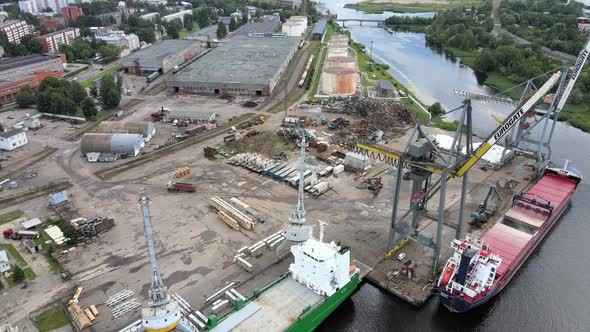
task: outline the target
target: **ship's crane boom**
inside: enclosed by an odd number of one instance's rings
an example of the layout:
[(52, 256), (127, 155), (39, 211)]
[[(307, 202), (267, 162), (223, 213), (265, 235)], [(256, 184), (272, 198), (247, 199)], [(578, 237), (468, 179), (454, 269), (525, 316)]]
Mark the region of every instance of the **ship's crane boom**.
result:
[(590, 38), (584, 49), (580, 53), (575, 64), (570, 78), (562, 94), (558, 104), (556, 108), (556, 112), (560, 112), (563, 107), (567, 101), (572, 90), (579, 76), (590, 53)]
[[(467, 159), (455, 166), (455, 170), (449, 173), (449, 177), (461, 177), (507, 133), (513, 128), (524, 115), (528, 111), (542, 98), (552, 89), (559, 80), (561, 72), (556, 72), (529, 98), (512, 112), (506, 118), (492, 133), (483, 144), (478, 147), (471, 156), (467, 156)], [(364, 151), (398, 161), (401, 159), (401, 153), (382, 147), (368, 145), (361, 143), (355, 143), (355, 149)], [(414, 162), (406, 159), (403, 163), (439, 174), (443, 174), (445, 170), (444, 166), (430, 163)], [(495, 102), (508, 103), (506, 99), (502, 98), (496, 98)], [(464, 95), (469, 98), (469, 92)]]

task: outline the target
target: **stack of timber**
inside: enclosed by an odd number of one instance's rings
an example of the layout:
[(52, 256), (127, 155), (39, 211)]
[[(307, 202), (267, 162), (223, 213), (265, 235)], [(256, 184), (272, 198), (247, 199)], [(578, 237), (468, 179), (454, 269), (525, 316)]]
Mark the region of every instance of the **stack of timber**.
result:
[(176, 178), (180, 178), (190, 174), (191, 173), (191, 169), (187, 167), (183, 167), (175, 171), (174, 176)]
[(254, 220), (248, 216), (240, 211), (235, 207), (222, 199), (216, 196), (211, 198), (212, 205), (218, 212), (218, 217), (228, 225), (234, 229), (239, 231), (240, 227), (241, 227), (247, 230), (252, 230), (254, 226)]
[(265, 247), (270, 250), (275, 249), (280, 243), (284, 241), (283, 232), (282, 230), (272, 234), (266, 238), (250, 246), (246, 246), (238, 250), (237, 254), (234, 256), (233, 261), (244, 269), (249, 272), (253, 272), (253, 265), (246, 260), (247, 257), (254, 257), (259, 258), (264, 252)]
[(80, 306), (76, 303), (72, 303), (68, 305), (68, 312), (70, 315), (76, 327), (79, 331), (87, 328), (93, 325), (90, 318), (89, 317), (84, 310), (82, 310)]

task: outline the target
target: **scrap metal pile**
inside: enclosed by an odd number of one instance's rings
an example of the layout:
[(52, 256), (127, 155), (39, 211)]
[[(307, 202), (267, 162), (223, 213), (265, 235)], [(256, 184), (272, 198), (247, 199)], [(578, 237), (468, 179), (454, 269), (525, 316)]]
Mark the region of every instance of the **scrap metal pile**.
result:
[(415, 119), (411, 112), (402, 103), (391, 100), (383, 100), (354, 97), (331, 97), (322, 101), (321, 105), (324, 111), (335, 113), (358, 116), (363, 118), (360, 123), (359, 127), (369, 132), (373, 132), (378, 130), (387, 131), (397, 127), (402, 127), (415, 124)]

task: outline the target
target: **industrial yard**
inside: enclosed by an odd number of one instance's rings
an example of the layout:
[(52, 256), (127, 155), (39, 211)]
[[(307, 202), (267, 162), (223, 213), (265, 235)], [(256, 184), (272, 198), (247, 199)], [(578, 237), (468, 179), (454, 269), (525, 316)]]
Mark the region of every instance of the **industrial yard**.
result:
[[(441, 270), (452, 253), (451, 241), (468, 235), (479, 236), (498, 223), (512, 203), (512, 197), (531, 185), (546, 153), (538, 141), (539, 151), (528, 152), (519, 144), (530, 126), (555, 119), (533, 116), (533, 107), (550, 108), (543, 98), (554, 88), (561, 73), (555, 73), (521, 104), (507, 99), (462, 92), (463, 102), (457, 109), (456, 131), (439, 129), (421, 119), (434, 116), (410, 96), (391, 97), (398, 86), (383, 80), (378, 85), (380, 98), (364, 96), (360, 68), (347, 35), (335, 35), (323, 42), (327, 21), (306, 37), (308, 18), (295, 16), (277, 34), (278, 22), (251, 22), (215, 49), (204, 52), (199, 41), (168, 40), (124, 57), (120, 79), (127, 92), (120, 106), (86, 123), (39, 114), (34, 108), (0, 112), (1, 126), (26, 133), (27, 141), (12, 150), (0, 151), (0, 233), (0, 269), (7, 264), (23, 270), (24, 278), (16, 281), (14, 270), (0, 277), (3, 288), (0, 318), (23, 331), (36, 331), (40, 315), (56, 312), (71, 323), (62, 332), (83, 330), (131, 332), (180, 326), (185, 331), (253, 330), (264, 324), (285, 329), (302, 324), (325, 306), (336, 307), (355, 291), (359, 280), (371, 283), (419, 308), (434, 294)], [(471, 100), (496, 102), (516, 108), (487, 139), (473, 135)], [(518, 122), (519, 135), (506, 150), (497, 143)], [(303, 96), (316, 78), (317, 90)], [(244, 32), (257, 26), (262, 32)]]

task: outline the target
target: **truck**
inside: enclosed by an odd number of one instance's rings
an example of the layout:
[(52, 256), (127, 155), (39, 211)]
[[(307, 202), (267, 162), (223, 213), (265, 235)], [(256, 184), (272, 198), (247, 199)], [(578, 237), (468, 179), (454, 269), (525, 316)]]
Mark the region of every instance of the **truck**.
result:
[(167, 191), (170, 192), (192, 192), (190, 193), (196, 192), (196, 185), (190, 183), (186, 183), (169, 181), (166, 186)]
[(22, 239), (36, 239), (40, 236), (38, 232), (36, 231), (28, 231), (24, 230), (14, 231), (14, 230), (10, 228), (3, 231), (3, 235), (5, 239), (21, 240)]

